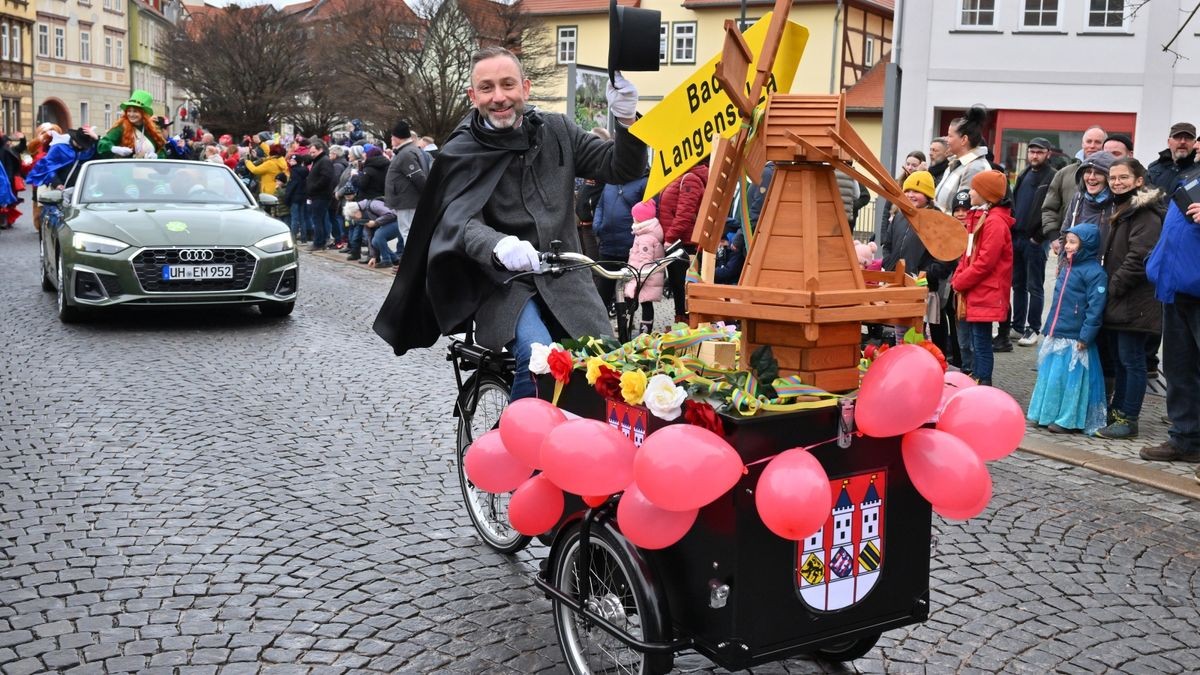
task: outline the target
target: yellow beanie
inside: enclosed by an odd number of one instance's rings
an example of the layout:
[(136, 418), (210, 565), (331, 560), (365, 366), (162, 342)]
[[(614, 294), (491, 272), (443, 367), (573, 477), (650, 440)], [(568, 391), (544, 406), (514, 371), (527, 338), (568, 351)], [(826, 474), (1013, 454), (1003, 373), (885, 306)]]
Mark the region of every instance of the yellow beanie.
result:
[(913, 190), (922, 193), (929, 199), (933, 199), (935, 194), (935, 186), (933, 177), (931, 173), (927, 171), (916, 171), (909, 175), (904, 181), (903, 186), (903, 191)]

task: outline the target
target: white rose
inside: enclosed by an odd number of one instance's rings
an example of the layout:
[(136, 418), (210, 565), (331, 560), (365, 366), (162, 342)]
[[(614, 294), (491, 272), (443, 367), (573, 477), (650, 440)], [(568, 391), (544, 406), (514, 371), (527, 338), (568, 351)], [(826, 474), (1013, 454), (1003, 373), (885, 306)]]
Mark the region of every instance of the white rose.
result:
[(650, 378), (644, 393), (643, 404), (658, 418), (669, 421), (677, 418), (682, 413), (682, 406), (687, 397), (687, 393), (683, 388), (676, 386), (671, 378), (664, 374), (657, 374)]
[(547, 360), (548, 356), (552, 349), (551, 345), (546, 345), (538, 343), (532, 343), (531, 348), (531, 355), (529, 367), (530, 372), (536, 374), (546, 374), (550, 372)]

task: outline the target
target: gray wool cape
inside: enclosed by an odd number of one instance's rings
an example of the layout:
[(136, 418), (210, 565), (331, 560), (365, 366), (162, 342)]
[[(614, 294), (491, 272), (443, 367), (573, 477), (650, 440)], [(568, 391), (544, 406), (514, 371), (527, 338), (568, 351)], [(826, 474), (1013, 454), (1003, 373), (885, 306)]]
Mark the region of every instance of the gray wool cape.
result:
[(503, 349), (514, 337), (517, 317), (527, 301), (536, 294), (557, 323), (570, 337), (611, 335), (611, 324), (587, 269), (556, 276), (529, 275), (507, 284), (513, 273), (498, 267), (492, 254), (496, 244), (509, 234), (530, 242), (537, 250), (549, 250), (551, 241), (562, 241), (564, 251), (581, 251), (572, 202), (576, 176), (606, 183), (624, 183), (643, 174), (647, 155), (645, 145), (619, 124), (614, 141), (605, 141), (583, 130), (561, 114), (528, 111), (523, 120), (532, 136), (529, 148), (517, 151), (490, 145), (480, 130), (479, 113), (472, 111), (443, 147), (417, 211), (401, 269), (375, 323), (375, 329), (400, 355), (409, 349), (432, 346), (438, 335), (464, 331), (474, 319), (476, 342), (492, 350)]

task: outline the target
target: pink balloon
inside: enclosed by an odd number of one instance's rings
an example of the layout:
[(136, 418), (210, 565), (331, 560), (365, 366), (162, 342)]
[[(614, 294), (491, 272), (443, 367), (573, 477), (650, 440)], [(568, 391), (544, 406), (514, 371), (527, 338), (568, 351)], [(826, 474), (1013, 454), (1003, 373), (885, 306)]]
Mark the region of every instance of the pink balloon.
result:
[(648, 436), (637, 453), (634, 463), (634, 471), (638, 488), (655, 506), (672, 511), (689, 511), (707, 505), (732, 488), (742, 476), (744, 466), (738, 453), (721, 437), (709, 430), (689, 424), (675, 424), (661, 428)]
[(491, 430), (476, 439), (467, 450), (464, 459), (464, 467), (467, 476), (475, 486), (484, 491), (492, 493), (504, 493), (513, 491), (532, 475), (533, 471), (530, 467), (515, 457), (505, 448), (498, 430)]
[(906, 471), (915, 488), (928, 501), (937, 508), (952, 512), (959, 512), (976, 505), (986, 492), (989, 476), (984, 463), (966, 443), (954, 435), (935, 429), (917, 429), (904, 434), (901, 445), (902, 455)]
[(968, 508), (959, 510), (942, 508), (934, 505), (933, 510), (944, 518), (952, 520), (967, 520), (973, 517), (977, 516), (985, 510), (992, 496), (993, 485), (989, 474), (986, 483), (986, 490), (977, 503)]
[(604, 504), (609, 499), (609, 495), (591, 496), (583, 495), (585, 496), (581, 496), (582, 501), (588, 506), (592, 508), (596, 508)]
[(580, 495), (600, 495), (618, 492), (633, 482), (633, 467), (636, 448), (632, 441), (607, 423), (589, 419), (568, 420), (553, 428), (547, 436), (541, 450), (541, 464), (545, 476), (565, 491)]
[(537, 398), (524, 398), (510, 403), (501, 415), (499, 429), (505, 446), (511, 453), (530, 467), (541, 470), (540, 453), (545, 437), (552, 429), (566, 420), (562, 411), (548, 402)]
[(855, 410), (855, 423), (865, 435), (876, 437), (888, 437), (900, 435), (919, 427), (933, 416), (940, 402), (943, 385), (943, 372), (936, 358), (925, 349), (912, 345), (902, 345), (887, 351), (872, 363), (862, 381)]
[(964, 389), (977, 386), (975, 380), (968, 375), (958, 371), (946, 371), (943, 376), (944, 383), (951, 385), (960, 389)]
[(565, 502), (563, 492), (541, 473), (526, 480), (513, 494), (508, 505), (508, 514), (510, 522), (514, 529), (524, 535), (535, 536), (549, 531), (562, 518)]
[(618, 502), (617, 521), (622, 534), (632, 543), (642, 548), (655, 550), (665, 548), (677, 542), (690, 530), (698, 515), (698, 508), (685, 511), (671, 511), (660, 508), (651, 503), (635, 484), (629, 486)]
[(771, 531), (785, 539), (799, 541), (809, 536), (820, 528), (828, 518), (832, 504), (832, 491), (828, 476), (818, 460), (809, 452), (801, 448), (795, 448), (783, 452), (768, 463), (758, 481), (755, 496), (755, 501), (760, 518)]
[(948, 402), (937, 423), (936, 427), (965, 441), (984, 461), (995, 460), (1011, 454), (1023, 440), (1026, 430), (1024, 414), (1019, 404), (1006, 392), (990, 386), (978, 386), (959, 392)]

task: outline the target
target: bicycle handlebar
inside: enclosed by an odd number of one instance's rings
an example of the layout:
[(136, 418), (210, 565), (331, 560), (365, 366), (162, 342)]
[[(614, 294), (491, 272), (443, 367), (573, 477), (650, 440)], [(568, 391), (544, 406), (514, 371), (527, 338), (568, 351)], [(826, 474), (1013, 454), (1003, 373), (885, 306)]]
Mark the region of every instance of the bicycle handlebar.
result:
[(663, 266), (686, 256), (686, 250), (681, 242), (677, 241), (668, 248), (665, 256), (636, 269), (626, 263), (615, 261), (607, 261), (623, 266), (618, 270), (610, 270), (600, 266), (604, 261), (596, 261), (581, 253), (559, 251), (561, 244), (558, 240), (551, 242), (552, 251), (541, 253), (542, 268), (540, 274), (560, 275), (565, 272), (590, 266), (594, 274), (603, 278), (616, 281), (628, 281), (636, 278), (643, 279), (650, 277)]

